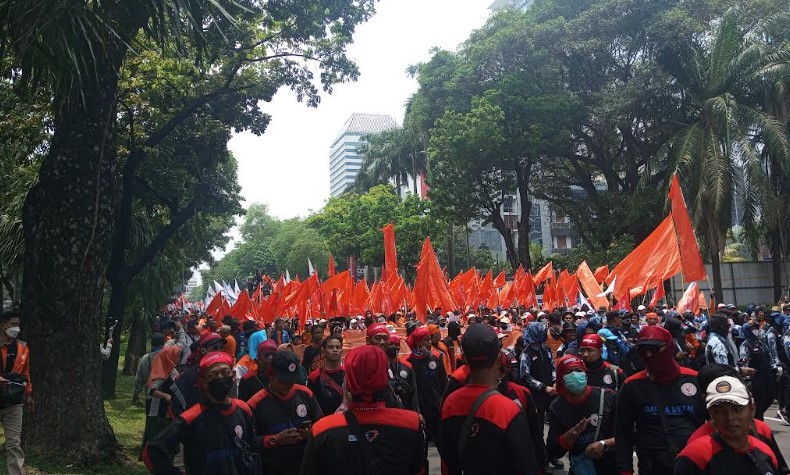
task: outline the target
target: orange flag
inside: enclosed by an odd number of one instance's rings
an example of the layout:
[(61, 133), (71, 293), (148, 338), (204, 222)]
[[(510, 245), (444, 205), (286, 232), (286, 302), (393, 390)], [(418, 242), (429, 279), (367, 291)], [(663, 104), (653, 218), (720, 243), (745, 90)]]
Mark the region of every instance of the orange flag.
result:
[(608, 307), (609, 303), (606, 298), (597, 296), (601, 291), (601, 289), (586, 261), (583, 261), (579, 266), (576, 272), (576, 275), (582, 288), (585, 292), (590, 303), (594, 305), (594, 310), (600, 307)]
[(672, 209), (671, 214), (676, 232), (680, 251), (684, 280), (688, 282), (703, 280), (707, 278), (701, 255), (691, 223), (688, 211), (685, 205), (684, 199), (677, 175), (674, 175), (670, 186), (669, 197)]
[(367, 283), (364, 279), (358, 282), (355, 286), (353, 295), (351, 301), (351, 308), (353, 313), (359, 314), (363, 314), (368, 309), (364, 308), (369, 297), (369, 290)]
[(384, 246), (385, 258), (383, 276), (382, 280), (389, 280), (392, 274), (397, 274), (398, 269), (395, 239), (395, 231), (394, 224), (390, 223), (385, 226), (382, 230), (384, 235)]
[(594, 275), (595, 278), (598, 283), (602, 283), (605, 282), (609, 274), (609, 270), (608, 265), (604, 265), (599, 267), (595, 270)]
[(230, 310), (230, 315), (240, 320), (246, 319), (247, 315), (251, 313), (252, 309), (252, 304), (246, 291), (241, 291), (238, 298)]
[(658, 281), (657, 284), (656, 289), (652, 298), (650, 302), (649, 306), (655, 308), (660, 300), (665, 297), (665, 291), (663, 281)]
[(496, 291), (494, 287), (493, 281), (492, 274), (491, 270), (489, 270), (483, 280), (479, 288), (478, 298), (476, 304), (475, 302), (475, 307), (488, 305), (487, 303), (491, 295), (491, 293)]
[(417, 273), (413, 289), (414, 297), (414, 310), (420, 320), (426, 321), (428, 308), (440, 307), (447, 312), (455, 309), (455, 304), (452, 299), (446, 277), (442, 272), (430, 241), (430, 238), (426, 238), (423, 245), (420, 261), (417, 267)]
[(207, 308), (205, 313), (213, 316), (217, 316), (223, 307), (224, 298), (221, 292), (219, 292), (214, 295)]
[[(506, 277), (505, 272), (503, 269), (498, 276), (494, 279), (494, 283), (495, 287), (500, 288), (504, 286), (506, 281)], [(523, 273), (523, 269), (522, 267), (522, 271)]]
[(548, 263), (536, 273), (533, 279), (535, 285), (539, 285), (549, 278), (553, 277), (553, 262), (551, 261)]
[(328, 276), (331, 277), (335, 275), (336, 274), (335, 263), (332, 255), (330, 252), (329, 256), (328, 265)]

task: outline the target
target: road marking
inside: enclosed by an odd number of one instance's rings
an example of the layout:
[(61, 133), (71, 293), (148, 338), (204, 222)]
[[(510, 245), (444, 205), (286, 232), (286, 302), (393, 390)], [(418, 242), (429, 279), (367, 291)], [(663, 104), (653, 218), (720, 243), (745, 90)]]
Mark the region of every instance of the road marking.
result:
[(784, 424), (784, 420), (783, 422), (781, 419), (765, 416), (764, 415), (764, 419), (765, 419), (777, 422)]

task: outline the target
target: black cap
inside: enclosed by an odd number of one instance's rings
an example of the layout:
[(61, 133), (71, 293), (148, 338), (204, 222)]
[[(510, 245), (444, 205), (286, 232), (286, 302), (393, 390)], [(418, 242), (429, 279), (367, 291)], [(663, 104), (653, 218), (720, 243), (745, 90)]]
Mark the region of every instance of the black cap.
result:
[(461, 340), (461, 345), (466, 359), (469, 363), (494, 361), (497, 357), (501, 348), (501, 343), (498, 336), (493, 328), (489, 325), (472, 325), (467, 330)]
[(566, 321), (568, 322), (563, 322), (560, 333), (562, 334), (563, 333), (567, 331), (571, 331), (576, 332), (576, 327), (575, 323), (571, 321)]
[(299, 368), (300, 366), (297, 355), (293, 352), (289, 351), (277, 351), (274, 355), (270, 365), (275, 374), (274, 374), (282, 383), (305, 383)]

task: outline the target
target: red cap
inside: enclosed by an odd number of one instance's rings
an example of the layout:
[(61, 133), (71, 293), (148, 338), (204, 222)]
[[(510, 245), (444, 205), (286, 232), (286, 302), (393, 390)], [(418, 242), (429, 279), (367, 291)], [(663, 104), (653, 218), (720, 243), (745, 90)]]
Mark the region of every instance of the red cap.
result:
[(262, 354), (273, 353), (277, 351), (278, 346), (274, 340), (267, 340), (260, 343), (257, 348), (257, 354)]
[(371, 402), (374, 394), (388, 388), (388, 359), (386, 355), (379, 347), (372, 345), (364, 345), (352, 349), (348, 354), (345, 360), (345, 385), (349, 392), (359, 400)]
[(389, 343), (392, 344), (400, 344), (400, 338), (397, 334), (393, 333), (391, 333), (389, 337)]
[(563, 377), (574, 370), (581, 370), (582, 372), (586, 372), (586, 367), (583, 361), (577, 355), (566, 355), (558, 360), (556, 368), (556, 386), (557, 392), (561, 395), (567, 394), (567, 390), (564, 385)]
[(199, 340), (199, 348), (203, 348), (209, 344), (215, 342), (215, 340), (220, 340), (223, 344), (226, 340), (221, 337), (218, 333), (208, 332), (203, 332)]
[(202, 378), (207, 370), (213, 365), (223, 363), (228, 365), (231, 367), (233, 366), (234, 362), (233, 358), (228, 354), (224, 352), (215, 351), (207, 354), (200, 360), (199, 367), (199, 376)]
[(595, 334), (588, 334), (583, 337), (579, 346), (581, 348), (594, 348), (600, 350), (603, 348), (603, 339), (599, 335)]
[(371, 338), (376, 335), (381, 334), (390, 334), (386, 327), (385, 323), (376, 323), (367, 328), (367, 337)]
[(425, 327), (418, 327), (407, 339), (408, 346), (413, 349), (418, 343), (430, 336), (429, 330)]

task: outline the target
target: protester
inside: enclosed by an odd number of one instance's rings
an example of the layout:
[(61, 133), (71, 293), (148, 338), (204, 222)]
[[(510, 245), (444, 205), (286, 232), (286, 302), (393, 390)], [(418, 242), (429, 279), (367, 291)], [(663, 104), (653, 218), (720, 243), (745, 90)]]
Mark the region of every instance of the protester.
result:
[(178, 417), (156, 437), (149, 441), (143, 455), (147, 468), (155, 475), (172, 475), (182, 473), (172, 464), (172, 457), (178, 450), (179, 443), (184, 445), (184, 463), (187, 474), (258, 475), (260, 470), (258, 459), (253, 417), (249, 407), (242, 401), (230, 398), (229, 393), (233, 385), (233, 358), (223, 352), (210, 352), (200, 360), (198, 382), (202, 396), (202, 402), (192, 407)]
[(26, 343), (17, 339), (20, 332), (21, 321), (18, 312), (0, 312), (0, 361), (2, 365), (0, 369), (0, 388), (2, 392), (0, 399), (0, 421), (5, 435), (6, 463), (9, 475), (21, 475), (25, 473), (25, 456), (22, 449), (21, 440), (23, 417), (23, 409), (31, 413), (34, 409), (34, 401), (32, 397), (32, 385), (29, 369), (29, 350)]
[(674, 344), (669, 332), (658, 326), (648, 326), (643, 329), (637, 342), (637, 351), (645, 363), (646, 369), (626, 379), (618, 394), (615, 431), (617, 467), (619, 473), (633, 473), (633, 455), (635, 450), (637, 456), (640, 475), (665, 475), (672, 474), (675, 456), (686, 443), (689, 437), (705, 421), (705, 409), (697, 394), (699, 390), (696, 379), (696, 371), (681, 367), (675, 359)]
[(390, 388), (395, 397), (395, 407), (419, 412), (419, 400), (417, 394), (417, 387), (414, 370), (411, 364), (405, 359), (399, 356), (401, 342), (400, 337), (396, 334), (390, 333), (386, 353), (388, 357), (389, 365), (389, 372), (388, 370)]
[(777, 459), (771, 448), (758, 439), (748, 434), (755, 415), (755, 403), (745, 385), (737, 378), (730, 376), (724, 376), (713, 380), (707, 388), (706, 405), (717, 432), (698, 438), (690, 443), (680, 452), (674, 471), (675, 475), (715, 474), (732, 473), (742, 475), (770, 475), (778, 473), (778, 464)]
[(222, 325), (217, 333), (225, 340), (225, 344), (222, 351), (223, 351), (232, 357), (235, 362), (237, 347), (237, 343), (235, 339), (231, 333), (231, 325)]
[(467, 384), (450, 395), (442, 406), (440, 436), (438, 447), (443, 466), (442, 473), (446, 475), (509, 474), (537, 474), (540, 470), (531, 443), (527, 418), (523, 410), (510, 399), (502, 395), (495, 389), (501, 376), (500, 361), (501, 342), (490, 325), (475, 325), (469, 327), (462, 340), (463, 350), (470, 372)]
[(324, 357), (325, 367), (314, 370), (309, 376), (307, 386), (313, 393), (321, 408), (324, 415), (334, 414), (343, 401), (344, 395), (343, 385), (345, 380), (345, 371), (341, 363), (343, 351), (343, 339), (335, 336), (328, 336), (322, 344)]
[(209, 332), (204, 332), (198, 342), (196, 350), (191, 354), (186, 366), (169, 387), (163, 388), (166, 393), (173, 395), (170, 401), (170, 409), (173, 415), (179, 415), (199, 402), (202, 397), (198, 384), (199, 374), (199, 362), (205, 355), (212, 352), (221, 351), (224, 347), (225, 340), (220, 337), (217, 333)]
[(281, 317), (275, 320), (274, 327), (269, 331), (268, 335), (268, 339), (272, 339), (276, 342), (278, 346), (282, 344), (291, 342), (291, 338), (289, 332), (284, 329), (285, 322), (285, 318)]
[(310, 329), (311, 341), (305, 348), (301, 364), (304, 367), (308, 374), (318, 368), (323, 367), (322, 345), (324, 337), (324, 328), (320, 325), (315, 325)]
[(264, 326), (257, 331), (251, 333), (248, 339), (248, 354), (253, 360), (257, 358), (257, 349), (261, 343), (268, 339), (267, 330)]
[(461, 327), (460, 323), (456, 321), (452, 321), (447, 324), (447, 336), (439, 341), (438, 348), (446, 355), (445, 368), (447, 374), (450, 374), (463, 364), (463, 354), (460, 343)]
[(301, 475), (361, 475), (386, 473), (399, 474), (425, 474), (426, 463), (425, 443), (419, 417), (415, 412), (398, 409), (387, 408), (385, 400), (388, 387), (388, 366), (387, 357), (381, 349), (372, 345), (364, 345), (351, 350), (346, 359), (346, 395), (348, 410), (323, 418), (314, 425), (302, 462)]
[(574, 355), (566, 355), (557, 362), (557, 390), (559, 397), (553, 400), (549, 408), (549, 432), (547, 438), (547, 451), (550, 458), (557, 459), (569, 452), (570, 467), (569, 474), (574, 475), (596, 474), (601, 475), (616, 475), (617, 471), (615, 456), (614, 419), (616, 411), (616, 393), (608, 389), (591, 387), (588, 382), (586, 363)]
[(762, 421), (765, 412), (775, 399), (775, 381), (773, 365), (767, 345), (761, 337), (761, 331), (757, 323), (746, 322), (741, 329), (741, 335), (744, 340), (739, 349), (740, 359), (740, 366), (753, 369), (754, 373), (751, 378), (756, 418)]
[(255, 370), (246, 372), (239, 382), (238, 391), (238, 398), (246, 402), (259, 391), (268, 387), (269, 381), (269, 368), (274, 354), (277, 350), (275, 342), (270, 340), (266, 340), (259, 345), (256, 354), (256, 360), (257, 366)]
[[(151, 335), (151, 351), (142, 356), (138, 362), (135, 377), (135, 384), (132, 396), (132, 404), (137, 406), (140, 402), (139, 396), (145, 387), (150, 375), (152, 362), (155, 356), (163, 347), (165, 338), (163, 334), (159, 333), (155, 333)], [(146, 391), (146, 409), (149, 405), (151, 396)]]
[(311, 390), (299, 383), (304, 381), (300, 371), (298, 359), (294, 353), (284, 351), (275, 353), (270, 364), (270, 381), (268, 387), (255, 394), (248, 402), (255, 420), (255, 428), (258, 439), (257, 446), (261, 455), (262, 473), (269, 475), (294, 475), (299, 473), (299, 461), (303, 459), (307, 438), (313, 424), (323, 417), (321, 409)]
[[(590, 334), (583, 337), (580, 345), (579, 352), (580, 357), (585, 364), (587, 381), (590, 386), (608, 389), (617, 392), (621, 384), (625, 378), (623, 371), (618, 367), (604, 361), (602, 357), (604, 344), (603, 339), (597, 334)], [(559, 384), (559, 375), (557, 381)]]
[(420, 326), (408, 337), (407, 341), (412, 351), (407, 360), (411, 364), (415, 374), (420, 410), (426, 424), (428, 439), (436, 443), (438, 438), (438, 432), (441, 413), (440, 409), (442, 397), (447, 383), (447, 378), (442, 361), (433, 354), (429, 329)]

